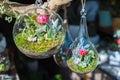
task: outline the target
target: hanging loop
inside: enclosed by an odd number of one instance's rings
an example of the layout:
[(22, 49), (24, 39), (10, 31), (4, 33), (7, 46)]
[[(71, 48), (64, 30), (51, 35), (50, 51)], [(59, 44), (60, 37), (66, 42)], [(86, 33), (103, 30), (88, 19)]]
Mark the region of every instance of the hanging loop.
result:
[(40, 7), (43, 3), (43, 1), (41, 0), (36, 0), (35, 2), (35, 6), (36, 4), (37, 8), (41, 8)]
[(84, 11), (80, 11), (80, 14), (82, 18), (85, 18), (87, 13)]
[(86, 15), (85, 6), (86, 0), (81, 0), (82, 9), (81, 9), (80, 13), (81, 17), (85, 17)]
[(85, 6), (86, 0), (81, 0), (82, 8), (81, 12), (82, 11), (85, 11)]

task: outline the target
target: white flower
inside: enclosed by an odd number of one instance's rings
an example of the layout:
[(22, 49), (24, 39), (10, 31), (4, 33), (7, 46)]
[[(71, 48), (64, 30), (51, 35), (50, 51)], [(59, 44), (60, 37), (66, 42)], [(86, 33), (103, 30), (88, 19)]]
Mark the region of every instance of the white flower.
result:
[(78, 58), (75, 58), (74, 60), (74, 64), (78, 64), (82, 61)]
[(28, 37), (28, 41), (32, 42), (36, 42), (37, 41), (37, 37)]

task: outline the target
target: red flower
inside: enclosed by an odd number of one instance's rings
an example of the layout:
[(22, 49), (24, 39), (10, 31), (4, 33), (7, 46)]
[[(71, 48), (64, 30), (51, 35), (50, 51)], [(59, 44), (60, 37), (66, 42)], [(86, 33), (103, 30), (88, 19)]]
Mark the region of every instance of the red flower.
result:
[(115, 39), (116, 44), (120, 44), (120, 39)]
[(82, 48), (78, 50), (78, 53), (83, 56), (85, 56), (87, 52), (86, 49)]
[(40, 15), (36, 16), (36, 21), (40, 24), (45, 24), (48, 19), (46, 15), (44, 14), (38, 14)]

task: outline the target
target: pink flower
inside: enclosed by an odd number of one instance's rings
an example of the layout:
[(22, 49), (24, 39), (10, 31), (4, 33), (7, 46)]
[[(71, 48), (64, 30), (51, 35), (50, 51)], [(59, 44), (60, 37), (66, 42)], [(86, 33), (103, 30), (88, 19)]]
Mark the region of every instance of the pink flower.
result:
[(87, 52), (86, 49), (82, 48), (78, 50), (78, 53), (83, 56), (85, 56)]
[(45, 24), (46, 23), (48, 19), (46, 15), (44, 14), (38, 14), (40, 15), (36, 16), (36, 21), (40, 24)]
[(115, 39), (116, 44), (120, 44), (120, 37), (119, 39)]

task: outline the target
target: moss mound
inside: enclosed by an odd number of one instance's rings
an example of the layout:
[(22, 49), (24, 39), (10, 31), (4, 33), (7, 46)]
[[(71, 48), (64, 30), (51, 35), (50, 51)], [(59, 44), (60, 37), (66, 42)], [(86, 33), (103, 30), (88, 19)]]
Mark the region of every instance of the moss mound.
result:
[(28, 41), (28, 38), (27, 37), (23, 37), (22, 34), (23, 33), (20, 33), (16, 35), (14, 41), (15, 39), (15, 42), (18, 47), (19, 48), (23, 50), (28, 50), (35, 53), (41, 53), (46, 51), (60, 44), (61, 43), (64, 36), (61, 32), (56, 36), (58, 37), (54, 39), (50, 39), (46, 40), (42, 39), (41, 41), (33, 42)]

